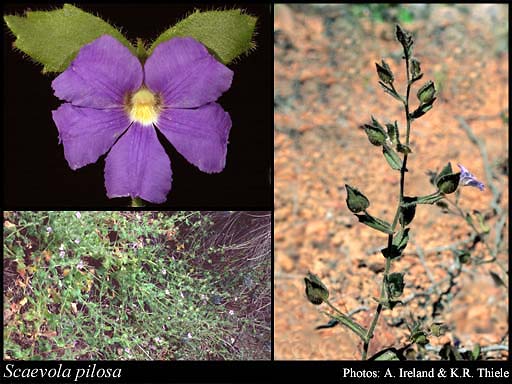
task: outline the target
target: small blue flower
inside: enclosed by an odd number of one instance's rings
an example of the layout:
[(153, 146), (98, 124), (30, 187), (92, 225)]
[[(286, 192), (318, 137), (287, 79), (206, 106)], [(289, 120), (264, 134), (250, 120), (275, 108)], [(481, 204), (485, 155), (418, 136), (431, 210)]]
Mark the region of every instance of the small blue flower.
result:
[(469, 172), (466, 168), (459, 164), (458, 163), (458, 167), (459, 167), (461, 171), (460, 180), (459, 184), (465, 186), (470, 186), (477, 187), (480, 191), (484, 191), (485, 186), (483, 183), (476, 179), (474, 175)]

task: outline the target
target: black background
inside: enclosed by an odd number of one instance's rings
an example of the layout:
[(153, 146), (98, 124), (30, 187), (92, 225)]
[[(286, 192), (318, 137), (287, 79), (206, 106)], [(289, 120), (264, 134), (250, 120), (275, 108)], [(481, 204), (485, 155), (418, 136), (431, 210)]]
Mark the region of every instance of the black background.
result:
[[(186, 161), (159, 132), (159, 138), (170, 158), (173, 181), (166, 203), (159, 206), (177, 209), (272, 209), (273, 199), (272, 175), (273, 149), (273, 66), (271, 5), (261, 4), (237, 4), (237, 8), (245, 9), (249, 14), (258, 17), (256, 28), (256, 50), (228, 65), (234, 72), (233, 85), (218, 101), (230, 115), (233, 123), (230, 134), (225, 169), (220, 173), (208, 175)], [(58, 143), (58, 132), (50, 113), (63, 102), (53, 95), (51, 83), (57, 74), (41, 74), (42, 67), (12, 49), (14, 38), (4, 24), (4, 99), (4, 209), (58, 208), (73, 207), (125, 207), (130, 205), (130, 198), (108, 199), (104, 185), (105, 154), (97, 162), (74, 171), (70, 169), (64, 157), (63, 145)], [(221, 4), (213, 5), (99, 5), (77, 4), (81, 9), (99, 16), (120, 29), (132, 43), (139, 37), (151, 42), (161, 33), (197, 8), (203, 10), (226, 8)], [(21, 4), (4, 6), (4, 14), (21, 14), (26, 10), (48, 10), (49, 6)]]

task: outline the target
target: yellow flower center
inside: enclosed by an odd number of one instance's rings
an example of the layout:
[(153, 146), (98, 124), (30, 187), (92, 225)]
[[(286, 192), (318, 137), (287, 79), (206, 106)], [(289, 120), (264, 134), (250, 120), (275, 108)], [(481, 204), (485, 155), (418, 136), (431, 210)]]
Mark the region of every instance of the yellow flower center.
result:
[(130, 119), (143, 125), (151, 125), (157, 122), (160, 108), (160, 101), (158, 96), (154, 94), (146, 88), (142, 88), (130, 96), (127, 107)]

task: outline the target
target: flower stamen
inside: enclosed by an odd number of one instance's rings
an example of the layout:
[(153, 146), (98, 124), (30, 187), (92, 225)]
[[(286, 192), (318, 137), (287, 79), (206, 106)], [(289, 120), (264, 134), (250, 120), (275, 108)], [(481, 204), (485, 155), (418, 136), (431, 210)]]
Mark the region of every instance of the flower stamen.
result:
[(130, 118), (133, 121), (138, 122), (144, 126), (151, 125), (157, 122), (160, 109), (160, 104), (159, 97), (146, 88), (141, 88), (129, 97), (129, 101), (127, 107)]

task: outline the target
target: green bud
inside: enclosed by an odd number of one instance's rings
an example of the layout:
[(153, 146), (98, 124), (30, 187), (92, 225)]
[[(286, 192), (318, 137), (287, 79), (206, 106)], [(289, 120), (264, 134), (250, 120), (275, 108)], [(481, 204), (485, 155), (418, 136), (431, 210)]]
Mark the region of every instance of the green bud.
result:
[(458, 187), (460, 179), (460, 172), (458, 173), (452, 174), (448, 174), (440, 177), (437, 182), (437, 186), (440, 192), (446, 194), (450, 194), (456, 191)]
[(413, 81), (419, 80), (423, 75), (421, 72), (421, 68), (420, 63), (416, 58), (412, 58), (411, 61), (411, 76)]
[(372, 144), (376, 146), (382, 146), (386, 139), (386, 133), (381, 129), (372, 125), (366, 124), (363, 126), (370, 142)]
[(310, 272), (308, 272), (307, 277), (304, 278), (306, 288), (305, 291), (308, 299), (312, 304), (316, 305), (320, 305), (328, 299), (329, 295), (328, 289), (326, 287), (321, 281), (318, 277)]
[(396, 147), (397, 151), (401, 153), (408, 154), (412, 153), (412, 151), (409, 146), (399, 143), (398, 143)]
[(403, 280), (404, 273), (392, 273), (387, 276), (386, 281), (386, 289), (388, 294), (388, 298), (392, 299), (396, 299), (402, 295), (405, 284)]
[(396, 36), (397, 40), (401, 43), (404, 49), (404, 53), (406, 59), (410, 57), (412, 52), (412, 48), (413, 42), (412, 35), (404, 30), (398, 25), (396, 25)]
[(399, 142), (399, 134), (398, 130), (397, 121), (395, 121), (394, 124), (389, 124), (391, 123), (386, 124), (387, 132), (392, 144), (397, 145)]
[(434, 98), (436, 90), (435, 87), (434, 83), (430, 80), (425, 84), (418, 90), (417, 95), (418, 99), (423, 103), (428, 103)]
[(345, 183), (345, 186), (347, 191), (347, 195), (346, 202), (348, 207), (351, 212), (356, 213), (366, 210), (370, 205), (370, 203), (366, 196), (356, 189)]
[(379, 77), (381, 81), (385, 83), (390, 84), (394, 81), (394, 77), (392, 72), (390, 68), (387, 63), (383, 60), (382, 61), (382, 65), (376, 63), (377, 72)]

